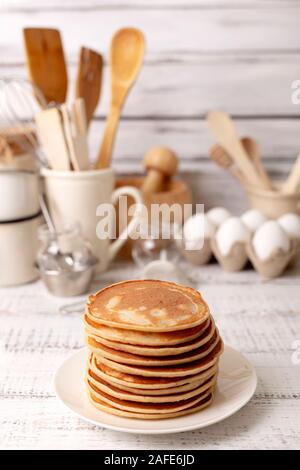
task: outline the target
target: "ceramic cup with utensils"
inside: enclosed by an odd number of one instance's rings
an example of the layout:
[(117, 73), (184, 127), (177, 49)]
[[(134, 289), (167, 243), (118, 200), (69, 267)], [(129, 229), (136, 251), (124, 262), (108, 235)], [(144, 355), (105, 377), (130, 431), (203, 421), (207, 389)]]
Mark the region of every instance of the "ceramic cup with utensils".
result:
[[(46, 196), (51, 214), (56, 227), (60, 229), (67, 225), (73, 224), (79, 222), (82, 228), (83, 236), (88, 239), (92, 246), (94, 254), (99, 258), (99, 264), (96, 268), (96, 272), (102, 272), (107, 268), (110, 262), (115, 256), (137, 224), (139, 215), (139, 208), (142, 202), (142, 198), (138, 189), (128, 186), (114, 190), (115, 186), (115, 172), (110, 168), (105, 169), (82, 171), (55, 171), (48, 169), (43, 169), (42, 174), (44, 178)], [(136, 213), (123, 233), (117, 239), (112, 242), (107, 238), (98, 238), (96, 231), (99, 218), (96, 214), (97, 207), (103, 204), (116, 203), (120, 196), (127, 195), (132, 197), (137, 205), (137, 209)]]

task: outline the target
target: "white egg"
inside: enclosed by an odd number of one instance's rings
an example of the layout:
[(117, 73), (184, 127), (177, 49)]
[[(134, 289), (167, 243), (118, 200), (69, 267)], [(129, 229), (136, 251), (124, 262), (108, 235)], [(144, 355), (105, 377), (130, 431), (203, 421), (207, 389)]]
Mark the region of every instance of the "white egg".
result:
[(218, 246), (219, 251), (223, 256), (227, 256), (230, 252), (233, 245), (237, 242), (247, 242), (250, 237), (250, 232), (241, 220), (237, 217), (230, 217), (220, 226), (216, 234), (216, 242)]
[(199, 240), (206, 238), (210, 238), (214, 235), (216, 228), (214, 224), (213, 224), (206, 215), (207, 214), (199, 213), (191, 217), (185, 222), (184, 227), (184, 238), (187, 240)]
[(211, 209), (206, 213), (206, 214), (209, 219), (217, 228), (227, 219), (232, 215), (228, 210), (222, 207), (216, 207)]
[(257, 257), (261, 260), (264, 261), (270, 258), (273, 252), (277, 249), (282, 249), (285, 253), (289, 251), (290, 247), (290, 243), (289, 239), (287, 235), (277, 221), (272, 220), (264, 223), (255, 233), (252, 241), (253, 247)]
[(267, 219), (261, 212), (256, 209), (251, 209), (247, 211), (241, 216), (241, 221), (245, 224), (250, 231), (252, 233), (257, 232), (256, 231)]
[(277, 221), (284, 231), (288, 234), (290, 238), (295, 239), (300, 239), (300, 218), (298, 215), (291, 213), (287, 213), (279, 218)]

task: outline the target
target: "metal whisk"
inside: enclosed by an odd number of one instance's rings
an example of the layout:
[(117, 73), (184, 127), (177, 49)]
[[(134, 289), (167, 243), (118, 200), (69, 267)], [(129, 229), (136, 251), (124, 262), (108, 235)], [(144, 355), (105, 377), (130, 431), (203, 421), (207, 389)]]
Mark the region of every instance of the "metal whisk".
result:
[(13, 141), (25, 152), (31, 153), (35, 155), (42, 166), (46, 166), (45, 158), (39, 144), (36, 132), (34, 117), (36, 113), (47, 106), (47, 102), (40, 89), (28, 80), (17, 78), (0, 78), (0, 135)]

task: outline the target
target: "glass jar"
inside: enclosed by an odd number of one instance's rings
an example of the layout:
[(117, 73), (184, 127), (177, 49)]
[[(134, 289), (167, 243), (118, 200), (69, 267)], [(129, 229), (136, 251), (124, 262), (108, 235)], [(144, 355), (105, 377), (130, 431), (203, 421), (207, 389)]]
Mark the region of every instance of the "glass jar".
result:
[(47, 225), (41, 226), (39, 230), (39, 239), (41, 244), (37, 259), (37, 264), (42, 279), (50, 292), (56, 295), (65, 296), (80, 295), (87, 291), (94, 273), (94, 267), (98, 263), (98, 259), (93, 255), (91, 247), (88, 241), (83, 238), (79, 224), (75, 224), (60, 231), (50, 231)]

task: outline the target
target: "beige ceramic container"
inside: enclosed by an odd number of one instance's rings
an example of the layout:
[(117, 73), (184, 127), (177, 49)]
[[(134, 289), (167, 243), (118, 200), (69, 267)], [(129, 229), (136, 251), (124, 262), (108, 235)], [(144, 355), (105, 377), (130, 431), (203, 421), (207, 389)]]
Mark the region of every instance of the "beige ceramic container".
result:
[[(284, 194), (279, 191), (272, 191), (258, 188), (250, 186), (245, 186), (246, 191), (250, 205), (253, 208), (257, 209), (264, 214), (267, 218), (275, 219), (287, 213), (294, 213), (300, 215), (300, 193)], [(278, 190), (280, 188), (280, 184), (277, 183)]]

